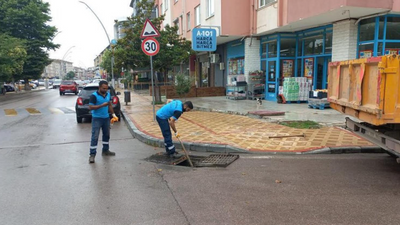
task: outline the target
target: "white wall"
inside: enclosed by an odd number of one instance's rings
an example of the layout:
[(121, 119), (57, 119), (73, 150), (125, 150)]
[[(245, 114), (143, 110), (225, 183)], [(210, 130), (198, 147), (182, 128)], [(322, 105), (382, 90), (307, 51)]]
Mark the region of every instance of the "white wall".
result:
[(277, 4), (272, 4), (274, 5), (267, 6), (257, 10), (257, 31), (255, 32), (260, 33), (265, 32), (270, 30), (275, 29), (278, 27), (278, 9)]
[(347, 20), (338, 22), (333, 25), (333, 32), (332, 55), (332, 61), (341, 61), (346, 60), (355, 59), (357, 55), (357, 43), (358, 27), (355, 23), (355, 20)]
[(252, 71), (256, 70), (260, 70), (260, 40), (258, 40), (254, 37), (255, 38), (246, 38), (245, 41), (245, 62), (244, 71), (247, 83), (252, 83), (252, 82), (249, 78), (249, 72)]

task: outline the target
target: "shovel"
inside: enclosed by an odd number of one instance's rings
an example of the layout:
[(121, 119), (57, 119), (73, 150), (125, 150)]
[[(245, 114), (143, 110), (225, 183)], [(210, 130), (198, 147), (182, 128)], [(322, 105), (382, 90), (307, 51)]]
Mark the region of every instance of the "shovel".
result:
[(191, 167), (194, 167), (192, 162), (183, 144), (179, 137), (177, 137), (177, 138), (181, 144), (183, 151), (187, 159), (188, 160)]

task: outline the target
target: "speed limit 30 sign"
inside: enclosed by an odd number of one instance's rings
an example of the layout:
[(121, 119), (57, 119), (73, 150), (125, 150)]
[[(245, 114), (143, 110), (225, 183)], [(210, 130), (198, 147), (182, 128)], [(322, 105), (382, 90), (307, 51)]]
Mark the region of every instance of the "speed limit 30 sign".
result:
[(147, 38), (143, 41), (141, 46), (144, 53), (149, 56), (153, 56), (157, 54), (159, 52), (160, 48), (159, 42), (154, 38), (148, 37), (150, 38)]

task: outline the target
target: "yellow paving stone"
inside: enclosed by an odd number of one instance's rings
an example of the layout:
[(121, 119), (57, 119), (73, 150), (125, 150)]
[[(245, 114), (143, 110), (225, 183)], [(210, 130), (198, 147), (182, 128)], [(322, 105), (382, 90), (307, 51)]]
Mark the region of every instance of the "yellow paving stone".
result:
[(16, 110), (14, 109), (4, 109), (5, 115), (10, 116), (16, 116), (18, 114)]
[(42, 113), (38, 110), (34, 108), (26, 108), (25, 110), (29, 112), (31, 115), (40, 114)]
[[(345, 130), (332, 127), (326, 127), (319, 129), (310, 130), (289, 128), (281, 125), (247, 117), (214, 112), (193, 111), (188, 113), (184, 113), (178, 121), (176, 125), (178, 130), (182, 136), (182, 140), (187, 142), (210, 143), (226, 144), (244, 149), (259, 151), (303, 151), (326, 147), (345, 146), (374, 146), (366, 140), (360, 138)], [(154, 137), (162, 139), (162, 135), (157, 123), (153, 121), (152, 108), (150, 103), (151, 97), (145, 96), (138, 96), (133, 93), (135, 101), (129, 106), (125, 106), (125, 110), (130, 116), (139, 129)], [(305, 134), (305, 138), (299, 137), (291, 137), (280, 139), (268, 137), (275, 136), (298, 135)]]

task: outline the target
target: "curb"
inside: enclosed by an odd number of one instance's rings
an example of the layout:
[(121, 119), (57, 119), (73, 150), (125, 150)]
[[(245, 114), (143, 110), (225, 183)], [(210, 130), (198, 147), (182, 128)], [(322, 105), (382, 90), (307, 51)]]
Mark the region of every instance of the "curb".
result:
[[(378, 147), (331, 147), (314, 150), (310, 151), (302, 152), (251, 152), (247, 150), (227, 145), (210, 144), (206, 144), (189, 142), (182, 142), (186, 150), (201, 152), (229, 153), (240, 153), (255, 154), (278, 155), (296, 155), (319, 154), (340, 154), (363, 153), (386, 153), (386, 151)], [(139, 130), (129, 118), (125, 115), (125, 111), (121, 109), (121, 114), (129, 130), (133, 137), (142, 142), (148, 145), (155, 147), (164, 148), (164, 141), (150, 136), (146, 134)], [(177, 141), (172, 141), (177, 149), (182, 149), (181, 144)], [(209, 109), (205, 110), (206, 111), (212, 111)], [(241, 114), (235, 113), (237, 115)]]

